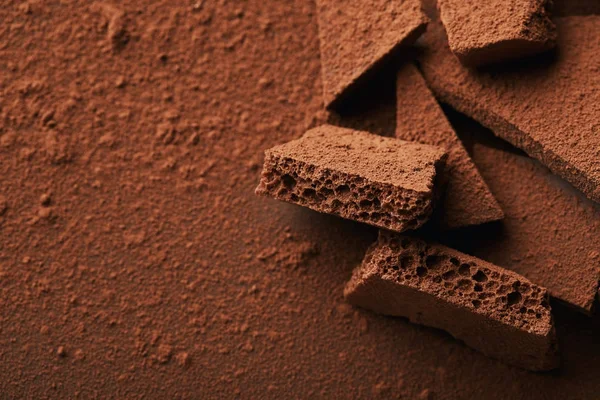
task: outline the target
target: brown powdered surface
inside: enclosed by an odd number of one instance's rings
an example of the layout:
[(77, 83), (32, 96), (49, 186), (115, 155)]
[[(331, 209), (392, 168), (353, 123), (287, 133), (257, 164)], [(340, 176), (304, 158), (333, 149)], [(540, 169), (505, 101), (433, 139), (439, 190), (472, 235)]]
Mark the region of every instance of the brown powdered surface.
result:
[(600, 46), (600, 16), (557, 18), (558, 49), (557, 53), (479, 72), (463, 68), (449, 50), (445, 40), (443, 29), (439, 22), (431, 23), (423, 42), (428, 48), (422, 56), (422, 70), (429, 86), (439, 98), (493, 130), (496, 134), (540, 161), (572, 184), (594, 201), (600, 201), (600, 171), (597, 160), (600, 155), (600, 124), (597, 119), (600, 114), (600, 74), (598, 70), (600, 53), (596, 51)]
[(396, 137), (404, 140), (415, 141), (445, 148), (448, 152), (448, 157), (444, 171), (447, 182), (447, 187), (443, 195), (441, 221), (443, 226), (447, 228), (456, 228), (498, 220), (503, 218), (502, 210), (492, 195), (447, 119), (426, 84), (419, 71), (411, 64), (405, 64), (398, 73), (396, 82), (397, 94), (397, 108)]
[(585, 198), (577, 191), (534, 160), (508, 152), (476, 144), (473, 153), (473, 157), (486, 181), (505, 212), (505, 219), (497, 226), (491, 228), (489, 234), (474, 233), (468, 242), (468, 251), (486, 260), (518, 272), (534, 282), (547, 287), (551, 295), (586, 313), (590, 313), (594, 305), (600, 277), (600, 219), (600, 209), (597, 204)]
[(429, 243), (414, 238), (381, 231), (378, 241), (368, 251), (361, 265), (355, 271), (344, 292), (346, 299), (352, 304), (386, 315), (406, 317), (413, 322), (446, 330), (456, 338), (487, 355), (526, 369), (537, 370), (548, 370), (558, 367), (556, 339), (547, 291), (515, 273), (441, 245)]
[(438, 190), (435, 180), (438, 171), (444, 167), (446, 153), (441, 148), (419, 144), (329, 125), (323, 125), (307, 132), (302, 138), (271, 148), (265, 152), (265, 161), (259, 185), (256, 190), (257, 194), (305, 206), (317, 211), (331, 214), (400, 232), (422, 226), (429, 218), (433, 211), (434, 198)]
[(92, 9), (90, 0), (3, 1), (0, 16), (0, 280), (0, 399), (229, 399), (346, 398), (361, 399), (595, 399), (600, 391), (600, 317), (585, 318), (553, 304), (564, 365), (557, 374), (534, 374), (508, 366), (477, 353), (439, 331), (353, 309), (342, 298), (343, 287), (377, 232), (371, 227), (253, 195), (265, 149), (299, 136), (316, 123), (322, 102), (316, 8), (311, 1), (213, 0), (127, 0), (98, 3), (111, 6)]
[(427, 19), (421, 10), (419, 0), (349, 0), (345, 1), (331, 0), (317, 0), (323, 85), (323, 97), (326, 107), (333, 107), (351, 92), (370, 80), (374, 74), (390, 60), (401, 47), (412, 44), (425, 30)]
[(449, 47), (462, 63), (469, 66), (477, 66), (522, 57), (539, 53), (554, 47), (556, 39), (555, 27), (550, 18), (549, 9), (552, 0), (488, 0), (484, 1), (446, 0), (438, 0), (440, 18), (447, 33)]

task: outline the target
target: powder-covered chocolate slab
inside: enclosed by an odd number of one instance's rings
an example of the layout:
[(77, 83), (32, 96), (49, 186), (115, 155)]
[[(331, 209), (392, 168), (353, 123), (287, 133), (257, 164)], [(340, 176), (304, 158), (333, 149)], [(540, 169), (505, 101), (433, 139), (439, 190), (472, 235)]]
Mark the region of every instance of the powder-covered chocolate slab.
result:
[(489, 261), (518, 272), (534, 282), (547, 287), (551, 295), (586, 313), (591, 313), (597, 292), (600, 275), (600, 206), (587, 199), (565, 182), (534, 160), (508, 152), (476, 144), (473, 151), (473, 157), (486, 181), (505, 212), (505, 216), (499, 233), (488, 237), (476, 234), (468, 240), (470, 252)]
[(421, 10), (419, 0), (348, 0), (344, 1), (332, 0), (317, 0), (317, 4), (324, 99), (325, 106), (332, 107), (352, 91), (369, 80), (370, 75), (375, 74), (401, 47), (412, 44), (424, 31), (428, 20)]
[(446, 30), (450, 48), (463, 64), (471, 66), (477, 66), (536, 54), (554, 47), (556, 39), (556, 29), (549, 16), (549, 0), (488, 0), (484, 1), (474, 0), (438, 0), (440, 18)]
[(471, 347), (509, 364), (536, 371), (553, 369), (558, 366), (557, 345), (547, 291), (515, 273), (441, 245), (428, 243), (415, 238), (382, 231), (377, 242), (369, 249), (361, 265), (354, 272), (344, 291), (347, 302), (386, 315), (407, 317), (412, 322), (445, 330)]
[(442, 199), (441, 223), (443, 227), (451, 229), (503, 219), (503, 212), (480, 175), (461, 142), (454, 131), (420, 73), (414, 65), (407, 63), (401, 67), (397, 75), (397, 106), (396, 137), (405, 140), (439, 146), (447, 149), (448, 157), (444, 171), (448, 183)]
[(558, 49), (556, 53), (518, 62), (498, 68), (489, 68), (484, 71), (470, 70), (462, 66), (449, 50), (440, 21), (432, 23), (423, 38), (426, 48), (421, 58), (421, 68), (429, 86), (440, 99), (475, 119), (498, 135), (540, 161), (595, 201), (600, 201), (600, 73), (600, 16), (556, 18), (558, 33)]
[(302, 138), (271, 148), (265, 152), (265, 160), (260, 182), (256, 190), (258, 194), (305, 206), (320, 212), (332, 214), (396, 231), (415, 229), (423, 225), (430, 218), (438, 184), (434, 185), (437, 172), (445, 164), (446, 152), (441, 148), (384, 137), (363, 132), (324, 124), (307, 132)]

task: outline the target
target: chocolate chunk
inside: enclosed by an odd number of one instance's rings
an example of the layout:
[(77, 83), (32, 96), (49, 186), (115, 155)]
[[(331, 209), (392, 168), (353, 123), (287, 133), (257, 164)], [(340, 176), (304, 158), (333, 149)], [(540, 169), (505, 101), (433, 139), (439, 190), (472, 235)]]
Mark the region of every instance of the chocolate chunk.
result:
[(588, 314), (592, 313), (600, 275), (600, 207), (584, 197), (569, 185), (534, 160), (475, 143), (473, 157), (494, 194), (500, 203), (506, 215), (501, 228), (502, 234), (489, 237), (477, 233), (467, 239), (469, 252), (496, 264), (510, 269), (547, 288), (551, 295)]
[(396, 231), (418, 228), (428, 220), (432, 212), (436, 187), (434, 181), (438, 170), (443, 167), (446, 157), (445, 152), (440, 148), (383, 137), (359, 131), (324, 125), (309, 131), (300, 139), (267, 150), (261, 180), (256, 193), (308, 207), (319, 212), (332, 214)]
[(521, 60), (503, 68), (488, 68), (485, 72), (469, 70), (463, 67), (448, 49), (442, 26), (438, 22), (430, 24), (430, 28), (423, 38), (427, 48), (421, 58), (422, 72), (433, 92), (443, 101), (475, 119), (498, 135), (542, 162), (554, 172), (578, 188), (594, 201), (600, 201), (600, 170), (597, 165), (600, 154), (600, 73), (598, 73), (600, 40), (600, 16), (560, 18), (556, 20), (559, 35), (558, 44), (559, 50), (553, 55), (540, 56), (534, 59)]
[(405, 140), (443, 147), (447, 149), (448, 155), (444, 174), (448, 182), (442, 200), (441, 225), (446, 228), (456, 228), (498, 220), (503, 218), (503, 212), (489, 190), (453, 129), (426, 84), (419, 71), (411, 64), (405, 64), (397, 74), (397, 118), (396, 137)]
[(320, 45), (321, 53), (322, 75), (324, 91), (324, 102), (327, 107), (333, 107), (351, 92), (362, 85), (402, 47), (413, 43), (425, 30), (427, 17), (421, 12), (419, 0), (390, 1), (386, 0), (317, 0)]
[(419, 239), (382, 231), (377, 242), (369, 249), (361, 265), (355, 271), (344, 292), (347, 302), (386, 315), (407, 317), (412, 322), (445, 330), (468, 345), (486, 355), (516, 366), (531, 370), (550, 370), (558, 366), (557, 345), (547, 291), (515, 273), (441, 245), (427, 243)]
[(447, 33), (450, 48), (464, 65), (475, 66), (536, 54), (554, 47), (556, 39), (556, 32), (548, 11), (549, 0), (500, 0), (478, 1), (450, 0), (439, 0), (438, 4), (441, 18)]

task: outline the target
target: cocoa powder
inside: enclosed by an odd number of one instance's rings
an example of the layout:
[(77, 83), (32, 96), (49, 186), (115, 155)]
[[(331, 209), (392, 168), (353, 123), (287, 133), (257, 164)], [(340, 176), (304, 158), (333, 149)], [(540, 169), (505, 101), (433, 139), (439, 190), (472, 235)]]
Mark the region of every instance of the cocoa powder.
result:
[[(584, 317), (553, 303), (564, 365), (556, 374), (532, 374), (489, 359), (436, 330), (354, 309), (342, 297), (343, 287), (377, 233), (371, 227), (254, 196), (264, 149), (296, 138), (322, 120), (322, 89), (316, 7), (310, 2), (218, 1), (105, 1), (97, 8), (82, 0), (5, 2), (0, 9), (0, 177), (0, 398), (187, 398), (427, 398), (442, 399), (475, 398), (504, 399), (595, 398), (600, 391), (598, 362), (600, 319)], [(40, 201), (43, 194), (51, 194), (48, 207)]]

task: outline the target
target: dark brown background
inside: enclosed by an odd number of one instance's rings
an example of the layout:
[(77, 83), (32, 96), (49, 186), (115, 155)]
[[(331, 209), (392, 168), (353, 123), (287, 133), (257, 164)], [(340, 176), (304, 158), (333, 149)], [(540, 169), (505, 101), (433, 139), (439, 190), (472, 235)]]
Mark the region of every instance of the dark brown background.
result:
[[(352, 309), (342, 300), (342, 287), (376, 233), (373, 229), (254, 196), (263, 149), (299, 135), (323, 118), (315, 5), (311, 1), (198, 0), (128, 1), (109, 3), (69, 0), (3, 1), (0, 10), (0, 180), (0, 398), (235, 398), (421, 398), (444, 399), (494, 398), (593, 399), (600, 393), (600, 344), (598, 319), (582, 318), (557, 305), (558, 330), (564, 355), (564, 368), (552, 374), (534, 374), (508, 367), (473, 352), (443, 333)], [(393, 106), (388, 106), (374, 123), (383, 132), (393, 132)]]

